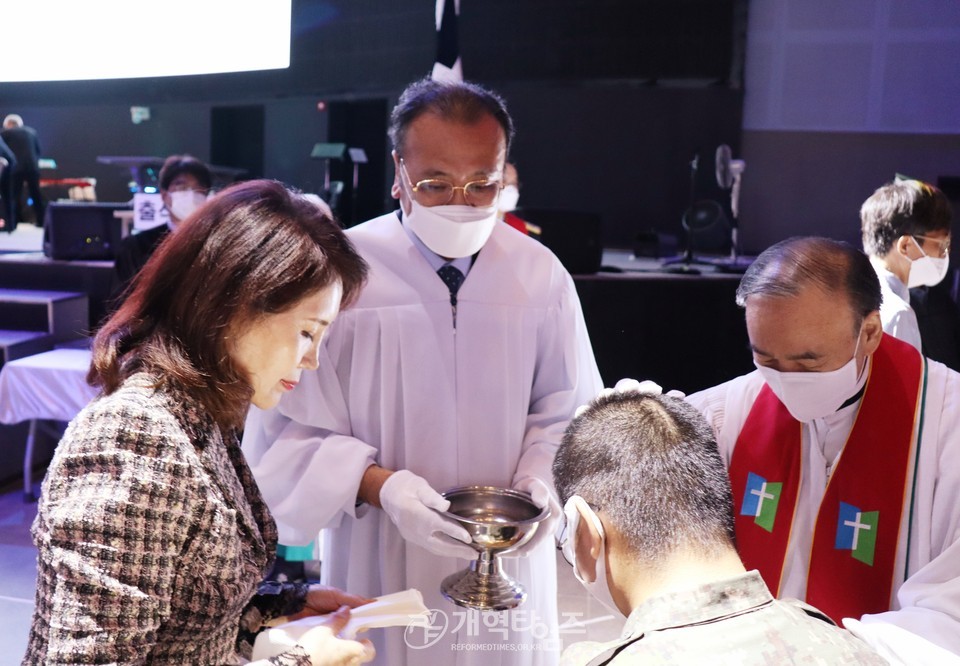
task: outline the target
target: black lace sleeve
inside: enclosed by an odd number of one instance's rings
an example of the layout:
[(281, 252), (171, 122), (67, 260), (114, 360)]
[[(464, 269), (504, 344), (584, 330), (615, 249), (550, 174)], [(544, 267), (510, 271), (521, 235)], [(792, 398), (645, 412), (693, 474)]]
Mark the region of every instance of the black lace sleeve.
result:
[[(246, 607), (240, 619), (237, 647), (240, 654), (249, 660), (254, 642), (266, 622), (275, 618), (296, 613), (304, 608), (310, 584), (269, 581), (262, 581), (258, 587), (257, 593)], [(303, 652), (304, 661), (271, 661), (278, 664), (311, 664), (309, 659)], [(273, 659), (287, 658), (293, 652), (287, 652)], [(294, 655), (295, 660), (301, 656)]]
[(298, 645), (279, 655), (269, 658), (268, 662), (277, 666), (312, 666), (312, 662), (305, 650)]

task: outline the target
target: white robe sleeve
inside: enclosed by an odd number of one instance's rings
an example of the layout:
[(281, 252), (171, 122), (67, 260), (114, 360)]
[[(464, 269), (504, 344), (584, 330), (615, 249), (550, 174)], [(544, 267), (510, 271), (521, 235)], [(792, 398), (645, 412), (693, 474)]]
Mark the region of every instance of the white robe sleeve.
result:
[(739, 432), (752, 404), (763, 385), (762, 377), (755, 371), (724, 383), (687, 396), (686, 401), (703, 414), (714, 433), (720, 452), (725, 464), (729, 465)]
[(564, 282), (559, 301), (547, 317), (542, 330), (535, 373), (521, 454), (513, 482), (514, 486), (529, 478), (539, 479), (552, 489), (552, 464), (565, 428), (577, 407), (592, 400), (602, 388), (602, 383), (591, 346), (580, 304), (572, 279), (565, 272), (562, 276)]

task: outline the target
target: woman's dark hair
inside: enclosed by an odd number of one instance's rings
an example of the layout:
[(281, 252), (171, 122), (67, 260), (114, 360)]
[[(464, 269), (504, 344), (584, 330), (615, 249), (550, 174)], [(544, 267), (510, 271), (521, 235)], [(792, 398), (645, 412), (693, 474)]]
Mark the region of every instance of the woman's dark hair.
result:
[(366, 277), (367, 267), (337, 224), (312, 203), (275, 181), (257, 180), (230, 186), (204, 204), (188, 221), (166, 237), (134, 280), (124, 301), (96, 334), (88, 381), (109, 395), (129, 376), (145, 370), (156, 377), (158, 389), (173, 385), (198, 399), (223, 429), (241, 426), (253, 392), (244, 372), (230, 360), (227, 335), (263, 315), (286, 311), (307, 296), (339, 280), (343, 288), (342, 308), (355, 301)]

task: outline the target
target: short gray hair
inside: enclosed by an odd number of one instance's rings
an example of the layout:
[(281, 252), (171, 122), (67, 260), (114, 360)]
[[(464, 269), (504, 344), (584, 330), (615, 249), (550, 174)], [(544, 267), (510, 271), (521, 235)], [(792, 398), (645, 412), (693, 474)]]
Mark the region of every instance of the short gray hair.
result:
[(807, 286), (815, 286), (828, 293), (845, 292), (858, 327), (866, 315), (879, 309), (882, 299), (879, 280), (866, 254), (847, 243), (821, 237), (794, 237), (775, 244), (760, 254), (744, 274), (736, 293), (736, 303), (744, 308), (748, 298), (755, 295), (782, 297), (796, 296)]

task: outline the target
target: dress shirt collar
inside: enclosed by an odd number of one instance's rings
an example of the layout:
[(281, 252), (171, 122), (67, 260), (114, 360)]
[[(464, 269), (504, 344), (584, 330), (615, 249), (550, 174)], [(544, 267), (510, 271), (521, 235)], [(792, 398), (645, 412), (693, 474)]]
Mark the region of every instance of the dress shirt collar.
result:
[(886, 284), (895, 295), (899, 297), (905, 302), (909, 304), (910, 300), (910, 295), (908, 287), (894, 274), (885, 268), (876, 264), (874, 264), (879, 279)]

